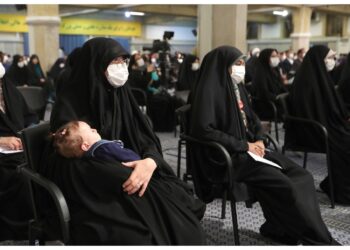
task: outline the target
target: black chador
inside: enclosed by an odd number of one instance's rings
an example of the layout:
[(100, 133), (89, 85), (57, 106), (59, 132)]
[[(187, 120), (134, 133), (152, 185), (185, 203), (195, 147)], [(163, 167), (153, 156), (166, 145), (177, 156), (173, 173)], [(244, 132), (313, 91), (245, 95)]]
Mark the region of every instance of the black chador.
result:
[[(235, 180), (246, 183), (253, 195), (260, 202), (266, 221), (260, 229), (262, 234), (281, 240), (285, 243), (294, 244), (298, 242), (308, 245), (323, 245), (334, 244), (333, 240), (322, 219), (316, 195), (312, 176), (304, 169), (282, 155), (275, 153), (266, 153), (266, 158), (277, 163), (282, 166), (283, 170), (255, 161), (247, 154), (248, 142), (253, 142), (263, 139), (262, 129), (259, 120), (252, 110), (247, 94), (243, 85), (237, 82), (230, 76), (229, 69), (234, 62), (242, 56), (241, 52), (235, 48), (227, 46), (223, 46), (209, 52), (203, 60), (198, 80), (191, 96), (190, 132), (194, 136), (201, 139), (216, 141), (222, 144), (232, 156), (235, 167)], [(216, 152), (208, 152), (203, 148), (191, 148), (191, 157), (196, 163), (193, 171), (197, 171), (197, 176), (210, 176), (213, 180), (227, 177), (226, 171), (219, 167), (215, 168), (208, 166), (210, 154)], [(216, 186), (211, 186), (199, 177), (196, 183), (202, 184), (196, 186), (197, 191), (201, 192), (205, 200), (209, 201), (218, 196)], [(238, 106), (238, 95), (241, 102)]]
[[(23, 153), (10, 154), (10, 155), (0, 153), (0, 240), (20, 240), (28, 239), (28, 221), (33, 218), (33, 215), (30, 202), (27, 180), (16, 171), (16, 167), (20, 164), (24, 162), (24, 157)], [(12, 83), (7, 80), (1, 79), (0, 82), (5, 105), (5, 113), (0, 109), (0, 137), (18, 137), (17, 131), (18, 132), (32, 123), (38, 122), (35, 114), (31, 112), (26, 104), (24, 99), (21, 94)]]
[[(350, 124), (348, 120), (348, 115), (343, 100), (337, 94), (332, 79), (325, 66), (325, 59), (330, 49), (324, 46), (313, 46), (307, 53), (294, 81), (290, 98), (293, 109), (292, 114), (297, 116), (315, 120), (319, 122), (326, 127), (328, 131), (330, 152), (330, 159), (333, 177), (335, 197), (335, 201), (344, 204), (350, 204)], [(310, 144), (315, 147), (319, 147), (325, 144), (319, 135), (315, 134), (315, 131), (305, 131), (305, 128), (291, 128), (293, 131), (285, 131), (297, 137), (300, 133), (309, 137), (303, 139)], [(329, 193), (328, 186), (328, 176), (321, 183), (321, 188), (327, 193)]]
[(104, 73), (110, 62), (118, 57), (129, 55), (115, 40), (104, 38), (94, 38), (85, 43), (81, 49), (70, 74), (67, 83), (63, 85), (51, 117), (51, 129), (54, 131), (63, 124), (72, 120), (84, 120), (97, 129), (103, 138), (111, 140), (116, 139), (122, 140), (125, 146), (140, 155), (142, 159), (149, 157), (155, 160), (157, 166), (144, 196), (140, 198), (137, 194), (129, 195), (123, 191), (122, 185), (130, 175), (133, 170), (116, 161), (106, 162), (94, 159), (64, 159), (53, 152), (48, 153), (49, 157), (44, 162), (42, 172), (56, 183), (62, 190), (67, 200), (72, 217), (71, 226), (72, 240), (71, 244), (93, 244), (148, 245), (152, 244), (167, 245), (181, 245), (204, 244), (204, 234), (199, 223), (199, 218), (203, 217), (204, 207), (203, 203), (189, 195), (187, 186), (175, 177), (171, 169), (162, 156), (160, 143), (141, 112), (131, 92), (127, 83), (122, 87), (114, 88), (108, 83)]

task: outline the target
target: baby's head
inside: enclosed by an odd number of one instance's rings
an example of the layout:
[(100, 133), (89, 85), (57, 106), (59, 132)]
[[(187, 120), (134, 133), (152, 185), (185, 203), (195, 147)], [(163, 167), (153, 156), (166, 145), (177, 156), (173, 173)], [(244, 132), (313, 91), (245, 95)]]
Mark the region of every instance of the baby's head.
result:
[(96, 129), (92, 129), (87, 123), (80, 121), (72, 121), (60, 127), (53, 135), (54, 141), (54, 146), (59, 154), (67, 158), (78, 158), (83, 156), (84, 152), (88, 151), (91, 146), (98, 141), (101, 140), (101, 136), (97, 133)]

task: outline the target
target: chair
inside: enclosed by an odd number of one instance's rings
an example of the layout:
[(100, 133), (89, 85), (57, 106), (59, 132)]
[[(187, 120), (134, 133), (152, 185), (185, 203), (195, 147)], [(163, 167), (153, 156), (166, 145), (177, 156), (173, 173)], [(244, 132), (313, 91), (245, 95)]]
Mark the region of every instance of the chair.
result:
[[(181, 131), (178, 148), (178, 164), (177, 175), (180, 176), (181, 154), (181, 147), (186, 144), (186, 155), (189, 151), (188, 145), (206, 147), (212, 152), (214, 151), (218, 153), (216, 159), (209, 159), (211, 165), (216, 166), (225, 167), (227, 170), (227, 180), (216, 182), (208, 179), (207, 181), (214, 184), (220, 184), (223, 188), (222, 201), (221, 218), (225, 219), (226, 207), (226, 203), (227, 199), (230, 200), (235, 246), (240, 244), (238, 230), (238, 226), (236, 208), (236, 202), (240, 201), (244, 201), (249, 209), (255, 201), (249, 192), (249, 190), (245, 184), (234, 182), (233, 171), (234, 173), (233, 163), (230, 155), (223, 145), (217, 142), (200, 140), (189, 135), (188, 134), (188, 117), (191, 105), (187, 104), (176, 110), (177, 113), (180, 119), (180, 125)], [(194, 175), (193, 167), (190, 162), (188, 156), (186, 156), (186, 171), (184, 175), (185, 182), (190, 176), (196, 186), (196, 179)], [(268, 136), (268, 144), (274, 145), (275, 149), (279, 149), (278, 145), (274, 139), (270, 136)], [(236, 191), (237, 185), (240, 185), (241, 191), (244, 191), (239, 194)], [(202, 199), (202, 194), (197, 192), (197, 196)]]
[(45, 218), (41, 215), (44, 208), (40, 206), (39, 194), (40, 195), (44, 189), (53, 200), (58, 213), (60, 226), (61, 240), (64, 244), (69, 242), (69, 227), (70, 215), (66, 201), (60, 189), (52, 182), (39, 174), (37, 171), (41, 158), (43, 152), (46, 145), (46, 140), (50, 127), (48, 122), (45, 122), (33, 127), (27, 128), (21, 131), (20, 133), (23, 145), (26, 162), (18, 167), (18, 171), (26, 177), (28, 181), (32, 205), (34, 213), (34, 219), (29, 222), (29, 242), (31, 245), (43, 243), (47, 238), (47, 227), (45, 227)]
[(44, 114), (47, 102), (46, 101), (45, 94), (43, 88), (35, 86), (19, 86), (16, 88), (20, 91), (24, 98), (29, 108), (33, 110), (36, 114), (38, 114), (39, 119), (41, 120), (44, 118)]
[(271, 101), (268, 101), (260, 99), (256, 97), (252, 97), (251, 99), (252, 103), (252, 107), (254, 111), (258, 116), (260, 120), (265, 121), (274, 122), (275, 128), (275, 133), (277, 142), (279, 142), (278, 124), (279, 120), (278, 115), (278, 111), (275, 103)]
[(147, 105), (148, 104), (147, 97), (146, 93), (142, 89), (136, 88), (131, 87), (131, 90), (133, 95), (141, 109), (143, 113), (146, 113)]
[[(334, 192), (332, 174), (331, 164), (330, 159), (328, 139), (328, 132), (326, 128), (320, 123), (316, 121), (309, 119), (302, 118), (291, 115), (290, 109), (290, 105), (288, 101), (289, 95), (287, 92), (278, 96), (277, 99), (281, 104), (284, 113), (282, 116), (284, 121), (284, 125), (286, 130), (284, 144), (282, 148), (282, 153), (284, 154), (286, 150), (302, 152), (304, 153), (303, 168), (306, 168), (307, 162), (307, 157), (308, 153), (322, 153), (326, 154), (326, 160), (327, 168), (329, 179), (329, 184), (330, 196), (331, 208), (335, 208), (334, 197)], [(315, 146), (310, 145), (306, 139), (304, 138), (308, 138), (307, 132), (302, 133), (303, 129), (306, 129), (303, 131), (313, 131), (321, 137), (322, 144)], [(298, 129), (302, 134), (295, 135), (292, 131), (296, 128), (304, 128), (302, 129)]]

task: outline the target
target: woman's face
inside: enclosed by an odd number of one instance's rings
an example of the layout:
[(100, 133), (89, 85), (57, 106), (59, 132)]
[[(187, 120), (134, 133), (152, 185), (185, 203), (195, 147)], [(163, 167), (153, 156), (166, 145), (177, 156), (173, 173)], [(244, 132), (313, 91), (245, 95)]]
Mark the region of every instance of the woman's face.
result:
[(232, 67), (235, 66), (245, 66), (245, 61), (243, 59), (239, 59), (235, 61), (228, 69), (230, 76), (232, 73)]
[(34, 57), (32, 60), (33, 65), (34, 64), (38, 64), (38, 58)]

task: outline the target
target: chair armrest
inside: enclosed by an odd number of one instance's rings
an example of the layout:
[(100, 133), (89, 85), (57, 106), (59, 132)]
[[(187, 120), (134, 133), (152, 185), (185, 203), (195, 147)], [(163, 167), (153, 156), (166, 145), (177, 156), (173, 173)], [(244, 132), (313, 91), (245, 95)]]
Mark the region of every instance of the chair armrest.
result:
[(282, 151), (281, 146), (279, 144), (270, 134), (266, 133), (263, 135), (267, 137), (266, 138), (264, 141), (265, 146), (269, 144), (269, 143), (273, 143), (272, 144), (276, 152), (281, 153)]
[(182, 140), (200, 145), (209, 147), (215, 149), (223, 156), (225, 164), (227, 167), (228, 174), (229, 178), (228, 177), (229, 181), (230, 188), (232, 188), (233, 184), (232, 185), (233, 177), (233, 170), (234, 172), (232, 160), (230, 155), (224, 146), (223, 146), (219, 143), (212, 141), (206, 141), (195, 138), (185, 134), (181, 134), (180, 137)]
[(302, 118), (289, 115), (284, 115), (284, 118), (286, 122), (291, 121), (296, 123), (303, 124), (307, 126), (310, 125), (314, 127), (315, 127), (320, 130), (322, 134), (324, 139), (325, 139), (325, 142), (328, 146), (328, 132), (326, 128), (320, 123), (314, 120), (310, 119)]
[(69, 227), (70, 215), (68, 207), (65, 199), (62, 193), (58, 187), (51, 181), (47, 179), (38, 173), (26, 167), (26, 164), (22, 164), (18, 166), (17, 170), (27, 178), (37, 184), (44, 188), (50, 195), (54, 201), (56, 207), (58, 211), (61, 228), (62, 235), (64, 243), (68, 242), (69, 238)]

